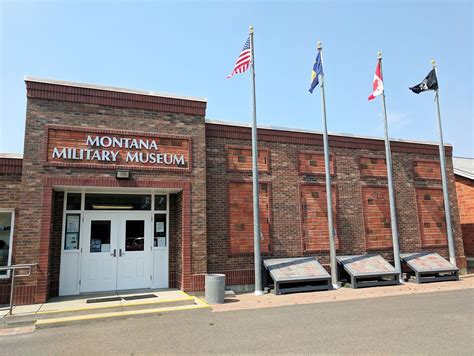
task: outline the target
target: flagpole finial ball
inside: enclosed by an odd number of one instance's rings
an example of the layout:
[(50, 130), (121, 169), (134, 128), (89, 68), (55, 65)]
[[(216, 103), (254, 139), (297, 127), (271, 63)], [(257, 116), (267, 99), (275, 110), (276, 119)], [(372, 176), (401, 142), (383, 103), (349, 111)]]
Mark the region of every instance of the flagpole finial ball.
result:
[(431, 63), (433, 66), (434, 68), (436, 66), (436, 62), (433, 58), (431, 61)]
[(383, 58), (382, 57), (382, 52), (380, 51), (379, 50), (377, 54), (379, 59)]
[(254, 32), (254, 30), (253, 26), (250, 26), (249, 28), (249, 32), (252, 33)]
[(322, 45), (321, 41), (318, 41), (317, 43), (317, 47), (318, 51), (320, 49), (322, 49)]

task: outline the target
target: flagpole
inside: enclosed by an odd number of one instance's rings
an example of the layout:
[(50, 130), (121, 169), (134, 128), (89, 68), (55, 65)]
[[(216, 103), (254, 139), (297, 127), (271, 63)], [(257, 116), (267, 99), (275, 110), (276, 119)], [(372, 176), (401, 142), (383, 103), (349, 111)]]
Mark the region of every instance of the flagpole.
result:
[[(456, 263), (454, 243), (452, 231), (451, 218), (448, 187), (447, 183), (445, 150), (444, 148), (442, 128), (440, 109), (439, 98), (439, 80), (438, 82), (438, 89), (436, 89), (435, 97), (436, 105), (437, 119), (439, 139), (439, 149), (441, 166), (442, 184), (444, 200), (445, 217), (446, 221), (446, 227), (448, 240), (448, 244), (449, 258), (451, 263), (456, 267)], [(438, 77), (437, 72), (437, 68), (435, 60), (432, 60), (431, 62), (436, 74), (436, 78)]]
[[(395, 269), (399, 275), (399, 282), (403, 284), (403, 278), (401, 269), (399, 245), (396, 213), (395, 200), (395, 195), (393, 181), (392, 163), (390, 142), (388, 132), (388, 124), (385, 97), (385, 88), (382, 93), (382, 104), (384, 119), (385, 150), (386, 152), (386, 161), (388, 184), (389, 194), (390, 212), (392, 241), (394, 258)], [(381, 78), (383, 78), (382, 63), (382, 54), (379, 50), (378, 55), (378, 62), (379, 60)]]
[[(332, 189), (331, 184), (330, 161), (327, 127), (326, 110), (325, 95), (324, 74), (320, 75), (321, 82), (320, 86), (321, 90), (322, 110), (323, 132), (324, 155), (325, 163), (326, 190), (327, 202), (328, 229), (329, 231), (330, 258), (331, 278), (333, 289), (339, 289), (341, 285), (338, 280), (338, 269), (336, 255), (335, 239), (332, 209)], [(322, 46), (321, 42), (318, 42), (317, 49), (319, 51), (322, 65), (324, 68), (323, 61)]]
[(255, 280), (255, 290), (254, 294), (258, 296), (263, 294), (262, 282), (261, 263), (260, 240), (260, 222), (259, 199), (258, 167), (258, 155), (257, 132), (256, 98), (255, 72), (254, 49), (254, 30), (252, 25), (249, 29), (250, 35), (251, 61), (252, 91), (253, 102), (252, 112), (253, 116), (252, 127), (252, 165), (253, 187), (253, 211), (254, 233), (254, 258)]

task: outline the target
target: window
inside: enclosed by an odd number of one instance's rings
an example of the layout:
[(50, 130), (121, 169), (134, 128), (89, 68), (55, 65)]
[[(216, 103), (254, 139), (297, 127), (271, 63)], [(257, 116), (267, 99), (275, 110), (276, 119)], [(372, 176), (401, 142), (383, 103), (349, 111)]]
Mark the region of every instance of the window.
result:
[(145, 220), (126, 220), (126, 238), (125, 251), (144, 251), (145, 233)]
[(107, 220), (100, 221), (96, 220), (91, 222), (90, 245), (90, 253), (110, 252), (111, 223), (111, 221)]
[(64, 245), (64, 250), (79, 250), (79, 242), (80, 220), (80, 214), (66, 214), (65, 238)]
[(85, 210), (151, 210), (151, 195), (111, 194), (85, 194)]
[[(7, 266), (11, 264), (11, 257), (14, 223), (14, 210), (8, 211), (0, 210), (0, 267)], [(5, 271), (0, 271), (0, 278), (9, 278), (9, 272)]]
[(156, 210), (165, 211), (167, 210), (167, 196), (165, 195), (156, 195), (155, 198), (155, 205), (154, 209)]
[(154, 233), (154, 247), (166, 247), (166, 232), (167, 227), (166, 220), (166, 214), (155, 214)]
[(82, 194), (80, 193), (68, 193), (67, 195), (67, 199), (66, 210), (81, 210), (81, 202)]

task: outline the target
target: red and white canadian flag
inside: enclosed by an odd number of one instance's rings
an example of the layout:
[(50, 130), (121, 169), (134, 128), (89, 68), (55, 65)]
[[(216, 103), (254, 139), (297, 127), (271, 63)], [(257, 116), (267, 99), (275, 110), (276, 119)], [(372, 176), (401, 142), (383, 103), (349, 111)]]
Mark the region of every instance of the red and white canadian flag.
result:
[(377, 96), (383, 93), (384, 89), (380, 61), (378, 61), (377, 64), (375, 73), (373, 81), (373, 90), (372, 94), (368, 97), (368, 101), (373, 99)]

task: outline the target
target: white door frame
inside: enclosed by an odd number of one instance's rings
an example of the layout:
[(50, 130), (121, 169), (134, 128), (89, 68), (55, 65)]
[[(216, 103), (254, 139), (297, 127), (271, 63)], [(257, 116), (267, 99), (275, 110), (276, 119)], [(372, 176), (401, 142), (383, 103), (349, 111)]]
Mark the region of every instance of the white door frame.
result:
[[(64, 191), (63, 221), (61, 241), (61, 261), (59, 295), (74, 295), (87, 292), (81, 286), (83, 279), (82, 273), (84, 256), (85, 252), (91, 247), (85, 241), (86, 217), (90, 218), (96, 214), (101, 215), (105, 219), (108, 217), (113, 220), (115, 215), (124, 214), (135, 214), (143, 216), (146, 220), (145, 225), (149, 225), (149, 236), (150, 244), (148, 248), (149, 253), (148, 258), (148, 269), (150, 277), (150, 285), (144, 288), (169, 288), (169, 245), (170, 195), (176, 191), (148, 190), (115, 190), (106, 189), (102, 190), (77, 187), (66, 187), (58, 189)], [(137, 195), (147, 194), (151, 195), (152, 201), (151, 210), (143, 211), (134, 210), (128, 211), (104, 210), (85, 210), (85, 195), (89, 193), (100, 194), (112, 194), (110, 193)], [(79, 250), (64, 250), (66, 214), (80, 214)], [(162, 247), (154, 246), (154, 242), (155, 214), (166, 214), (166, 246)], [(80, 193), (82, 201), (80, 210), (67, 210), (67, 193)], [(165, 195), (167, 203), (166, 210), (155, 210), (155, 195)], [(106, 291), (100, 288), (96, 291)], [(89, 223), (87, 228), (90, 229)]]

